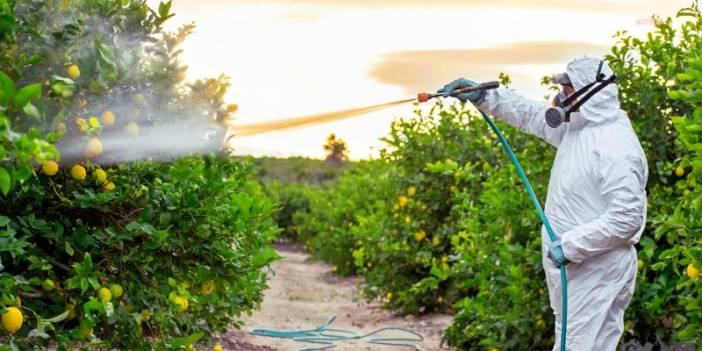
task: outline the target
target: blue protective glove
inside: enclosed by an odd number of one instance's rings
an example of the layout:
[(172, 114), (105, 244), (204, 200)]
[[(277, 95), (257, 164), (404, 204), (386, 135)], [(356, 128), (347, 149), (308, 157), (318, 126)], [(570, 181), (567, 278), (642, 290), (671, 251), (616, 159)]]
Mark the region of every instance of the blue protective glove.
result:
[[(443, 97), (446, 98), (450, 96), (453, 91), (458, 89), (479, 86), (476, 82), (462, 78), (460, 78), (446, 85), (441, 89), (436, 92), (443, 94)], [(486, 90), (479, 90), (468, 93), (464, 93), (454, 96), (463, 102), (470, 101), (476, 106), (480, 104), (484, 99), (486, 94)]]
[(552, 242), (549, 248), (548, 252), (548, 256), (553, 262), (556, 267), (559, 267), (568, 263), (569, 263), (564, 254), (561, 244), (561, 240), (557, 240)]

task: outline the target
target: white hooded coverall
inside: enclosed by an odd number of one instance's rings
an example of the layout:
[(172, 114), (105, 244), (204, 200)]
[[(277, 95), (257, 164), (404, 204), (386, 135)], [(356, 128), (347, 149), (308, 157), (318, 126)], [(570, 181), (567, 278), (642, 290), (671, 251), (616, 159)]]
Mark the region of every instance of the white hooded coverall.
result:
[[(624, 314), (634, 292), (637, 269), (637, 253), (634, 246), (639, 240), (646, 221), (646, 202), (647, 160), (626, 113), (619, 106), (617, 84), (610, 84), (579, 107), (580, 112), (570, 114), (571, 121), (553, 129), (546, 124), (544, 115), (549, 103), (528, 100), (512, 90), (501, 88), (489, 91), (479, 109), (525, 132), (536, 135), (557, 148), (557, 152), (551, 172), (545, 208), (545, 213), (557, 237), (561, 240), (564, 255), (571, 263), (567, 265), (568, 297), (567, 351), (615, 351), (623, 331)], [(556, 321), (554, 351), (560, 350), (561, 319), (562, 303), (560, 271), (547, 256), (551, 241), (546, 231), (542, 228), (542, 261), (548, 286), (550, 302)], [(600, 59), (584, 57), (571, 61), (567, 67), (567, 73), (576, 90), (594, 81)], [(605, 62), (602, 69), (606, 79), (611, 76), (612, 71)]]

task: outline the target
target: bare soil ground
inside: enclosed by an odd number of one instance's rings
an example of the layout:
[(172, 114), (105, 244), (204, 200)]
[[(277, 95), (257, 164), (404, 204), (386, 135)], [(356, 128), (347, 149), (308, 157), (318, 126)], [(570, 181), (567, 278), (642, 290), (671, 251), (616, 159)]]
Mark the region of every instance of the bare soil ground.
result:
[[(332, 276), (330, 265), (313, 260), (299, 248), (293, 245), (281, 244), (277, 246), (278, 253), (285, 258), (273, 264), (275, 276), (271, 277), (261, 310), (256, 312), (249, 318), (244, 318), (245, 330), (232, 329), (218, 337), (225, 350), (248, 351), (295, 350), (299, 348), (316, 346), (283, 339), (271, 338), (251, 335), (247, 331), (253, 328), (294, 329), (312, 329), (323, 323), (332, 315), (338, 316), (331, 328), (353, 330), (362, 333), (389, 326), (399, 326), (411, 328), (423, 335), (424, 339), (418, 346), (427, 351), (449, 350), (446, 346), (440, 347), (441, 332), (450, 324), (451, 316), (438, 314), (415, 317), (411, 316), (401, 317), (381, 308), (380, 304), (376, 302), (366, 303), (358, 291), (359, 277), (343, 278)], [(368, 344), (363, 341), (341, 341), (333, 350), (352, 350), (356, 351), (371, 350), (411, 350), (411, 349)]]

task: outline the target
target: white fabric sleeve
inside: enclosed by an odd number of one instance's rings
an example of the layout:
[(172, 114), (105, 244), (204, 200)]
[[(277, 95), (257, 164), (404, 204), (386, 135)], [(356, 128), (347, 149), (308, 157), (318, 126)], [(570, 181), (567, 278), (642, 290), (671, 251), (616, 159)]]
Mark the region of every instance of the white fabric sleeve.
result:
[(645, 185), (647, 176), (645, 162), (630, 156), (601, 156), (596, 158), (594, 169), (597, 173), (600, 186), (600, 195), (606, 204), (605, 211), (599, 216), (591, 221), (575, 227), (562, 235), (561, 243), (565, 257), (572, 262), (577, 263), (606, 252), (623, 244), (633, 244), (634, 238), (641, 233), (646, 221), (646, 194)]
[(488, 90), (484, 101), (480, 104), (479, 109), (519, 129), (524, 132), (535, 135), (556, 147), (560, 144), (566, 129), (564, 124), (556, 128), (552, 128), (546, 123), (544, 115), (546, 110), (549, 106), (546, 101), (537, 101), (531, 100), (511, 89), (501, 88)]

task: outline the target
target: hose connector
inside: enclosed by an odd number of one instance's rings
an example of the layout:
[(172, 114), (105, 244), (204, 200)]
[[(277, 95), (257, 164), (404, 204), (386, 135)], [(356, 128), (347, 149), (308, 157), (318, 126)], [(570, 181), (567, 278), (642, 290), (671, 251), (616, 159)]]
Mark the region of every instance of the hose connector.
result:
[[(460, 94), (467, 93), (478, 90), (486, 90), (495, 89), (499, 87), (499, 81), (490, 81), (481, 83), (476, 86), (472, 87), (468, 87), (460, 89), (455, 90), (449, 95), (454, 96)], [(417, 102), (425, 102), (433, 98), (439, 97), (444, 94), (438, 93), (431, 94), (429, 93), (419, 93), (417, 96)]]

